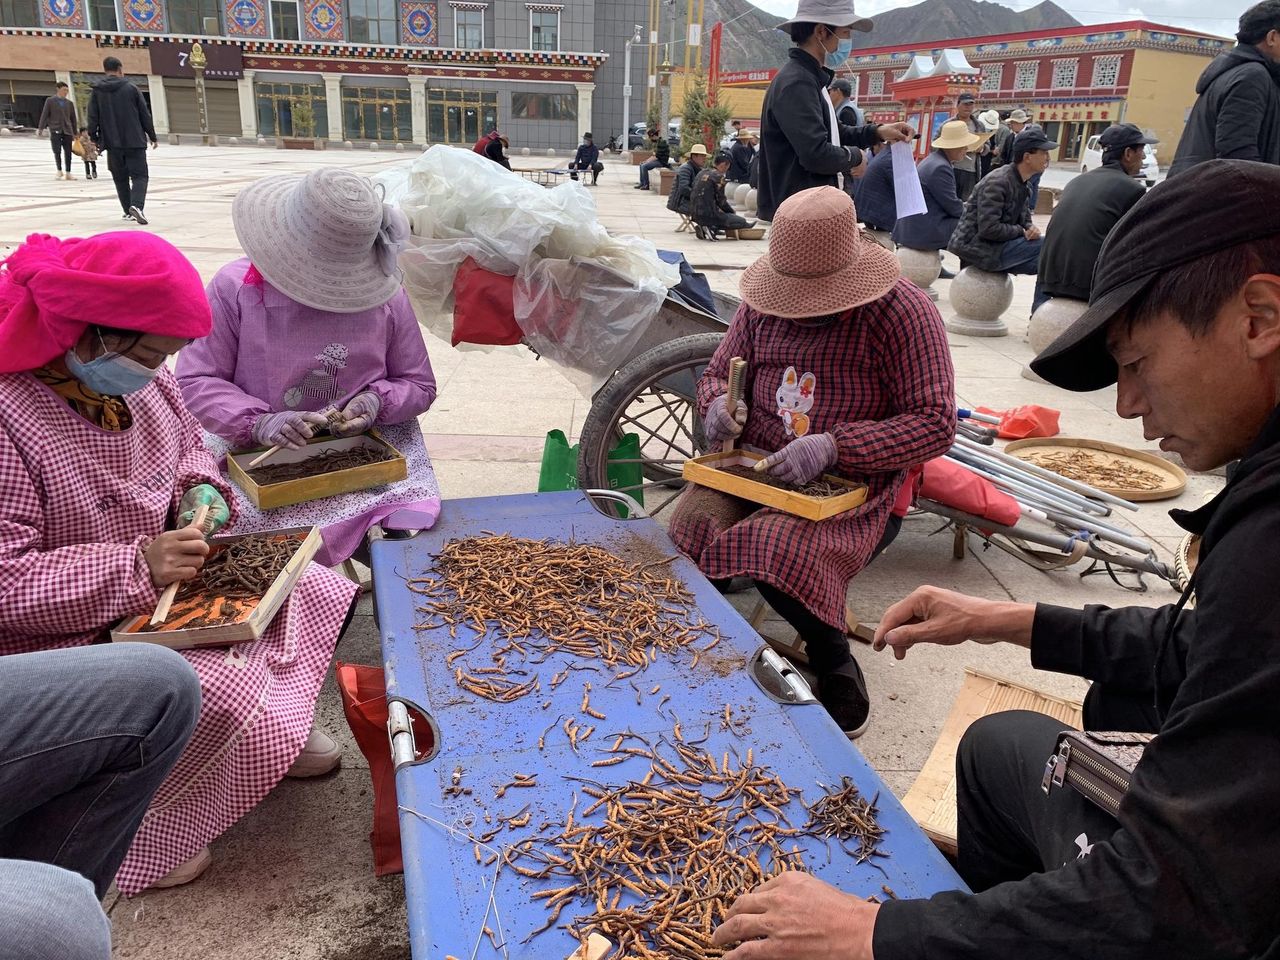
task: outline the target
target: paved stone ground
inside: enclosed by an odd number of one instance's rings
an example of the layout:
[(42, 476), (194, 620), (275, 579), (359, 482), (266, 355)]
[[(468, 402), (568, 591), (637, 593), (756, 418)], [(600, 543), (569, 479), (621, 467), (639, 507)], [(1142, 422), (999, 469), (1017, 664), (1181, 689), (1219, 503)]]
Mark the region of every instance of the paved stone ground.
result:
[[(343, 769), (316, 782), (286, 782), (213, 845), (214, 865), (199, 882), (176, 890), (108, 900), (118, 958), (200, 957), (204, 960), (401, 960), (408, 957), (403, 885), (399, 878), (374, 879), (367, 840), (372, 800), (367, 769), (346, 728), (331, 676), (319, 701), (319, 724), (345, 743)], [(524, 351), (461, 352), (430, 336), (427, 342), (440, 385), (439, 399), (422, 421), (445, 498), (533, 491), (545, 431), (559, 427), (576, 436), (590, 404), (568, 381)], [(332, 151), (308, 153), (258, 149), (163, 146), (151, 154), (150, 228), (185, 250), (206, 278), (240, 253), (230, 221), (230, 203), (237, 190), (259, 176), (339, 165), (370, 174), (409, 160), (409, 154)], [(1064, 603), (1163, 604), (1175, 598), (1171, 588), (1156, 583), (1144, 594), (1129, 593), (1102, 575), (1082, 580), (1075, 570), (1041, 574), (998, 550), (972, 550), (964, 561), (952, 560), (952, 538), (929, 516), (908, 519), (898, 540), (851, 588), (851, 602), (864, 621), (874, 623), (886, 607), (921, 583), (933, 583), (989, 597)], [(909, 787), (930, 749), (968, 665), (1024, 680), (1034, 679), (1023, 652), (1014, 649), (973, 646), (917, 651), (901, 662), (857, 648), (872, 690), (873, 722), (858, 746), (900, 796)], [(1073, 395), (1019, 376), (1031, 353), (1024, 340), (1033, 282), (1018, 277), (1008, 338), (951, 338), (961, 402), (1001, 407), (1035, 402), (1062, 410), (1062, 432), (1146, 448), (1139, 425), (1115, 417), (1113, 390)], [(104, 161), (100, 181), (54, 181), (47, 142), (5, 137), (0, 144), (0, 257), (32, 231), (75, 236), (139, 226), (122, 222)], [(718, 289), (734, 293), (740, 270), (766, 249), (764, 241), (704, 243), (674, 231), (674, 218), (656, 195), (631, 190), (635, 169), (610, 160), (595, 195), (603, 223), (614, 232), (642, 234), (664, 248), (682, 250)], [(1193, 506), (1222, 483), (1216, 476), (1193, 476), (1183, 496), (1124, 517), (1170, 560), (1181, 534), (1165, 513), (1171, 506)], [(367, 600), (337, 654), (343, 661), (379, 664), (378, 642)], [(1070, 678), (1040, 675), (1033, 681), (1055, 692), (1078, 696), (1084, 685)], [(549, 167), (553, 160), (516, 157), (517, 167)], [(1064, 183), (1071, 172), (1054, 169), (1046, 182)], [(780, 624), (770, 621), (762, 629), (786, 636)], [(735, 600), (746, 610), (755, 604), (751, 595)], [(939, 309), (949, 315), (945, 281)]]

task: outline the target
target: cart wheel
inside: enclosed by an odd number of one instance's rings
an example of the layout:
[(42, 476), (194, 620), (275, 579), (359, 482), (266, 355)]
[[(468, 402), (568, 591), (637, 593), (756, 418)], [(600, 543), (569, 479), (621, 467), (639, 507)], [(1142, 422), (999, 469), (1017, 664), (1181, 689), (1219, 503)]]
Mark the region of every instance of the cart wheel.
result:
[[(582, 428), (579, 445), (579, 482), (582, 487), (608, 488), (608, 452), (626, 432), (640, 436), (642, 472), (650, 482), (642, 486), (655, 492), (679, 490), (683, 461), (701, 454), (706, 448), (701, 419), (696, 410), (696, 384), (724, 335), (716, 333), (684, 337), (659, 345), (620, 368), (595, 397)], [(622, 488), (623, 492), (635, 494), (635, 489)]]

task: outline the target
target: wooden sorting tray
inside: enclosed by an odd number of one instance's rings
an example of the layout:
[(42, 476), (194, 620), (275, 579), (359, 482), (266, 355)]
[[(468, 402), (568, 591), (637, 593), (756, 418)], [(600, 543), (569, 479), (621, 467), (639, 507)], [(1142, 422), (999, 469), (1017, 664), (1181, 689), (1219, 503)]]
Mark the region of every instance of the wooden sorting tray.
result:
[(1044, 714), (1062, 722), (1064, 728), (1082, 726), (1081, 706), (1079, 702), (1049, 695), (1012, 681), (966, 668), (962, 687), (927, 760), (902, 802), (906, 809), (940, 850), (955, 855), (957, 834), (957, 792), (955, 770), (956, 755), (960, 739), (972, 723), (983, 716), (1009, 710), (1028, 710)]
[(375, 429), (365, 434), (344, 438), (325, 437), (312, 439), (305, 448), (298, 450), (282, 449), (263, 466), (298, 462), (327, 449), (346, 450), (364, 446), (374, 446), (389, 450), (394, 457), (390, 460), (283, 482), (261, 486), (247, 475), (248, 463), (266, 448), (235, 453), (228, 456), (228, 476), (260, 510), (277, 508), (385, 485), (405, 479), (407, 475), (407, 462), (403, 454), (386, 442)]
[(228, 622), (198, 627), (184, 627), (179, 624), (185, 615), (206, 607), (220, 598), (197, 596), (188, 600), (175, 602), (165, 623), (148, 629), (151, 613), (122, 621), (111, 632), (112, 642), (152, 642), (178, 650), (203, 647), (226, 646), (260, 638), (322, 544), (319, 527), (301, 527), (256, 533), (213, 538), (209, 542), (214, 549), (251, 537), (305, 535), (302, 543), (261, 599), (225, 601), (235, 604), (239, 608), (238, 617)]
[(724, 473), (721, 468), (731, 466), (752, 466), (765, 455), (749, 450), (737, 449), (727, 453), (719, 452), (687, 460), (683, 466), (683, 477), (691, 482), (815, 521), (822, 520), (858, 507), (865, 502), (868, 491), (867, 486), (825, 473), (821, 478), (833, 484), (848, 488), (848, 493), (827, 497), (814, 497), (772, 486), (743, 477)]
[(1073, 438), (1055, 437), (1051, 438), (1031, 438), (1014, 441), (1006, 445), (1005, 452), (1030, 462), (1034, 454), (1054, 453), (1075, 450), (1082, 450), (1093, 455), (1103, 462), (1135, 467), (1159, 476), (1162, 481), (1158, 487), (1150, 489), (1092, 483), (1096, 487), (1106, 493), (1132, 501), (1151, 501), (1172, 498), (1182, 493), (1186, 486), (1187, 477), (1184, 471), (1175, 464), (1154, 454), (1098, 440)]

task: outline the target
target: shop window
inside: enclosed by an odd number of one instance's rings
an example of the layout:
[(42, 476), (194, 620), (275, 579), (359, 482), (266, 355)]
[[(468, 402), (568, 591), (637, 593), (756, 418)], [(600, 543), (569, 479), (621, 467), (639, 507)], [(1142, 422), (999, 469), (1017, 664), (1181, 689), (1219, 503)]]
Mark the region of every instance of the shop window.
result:
[(221, 9), (222, 5), (220, 0), (169, 0), (167, 5), (170, 31), (176, 34), (197, 36), (208, 35), (221, 35), (222, 31)]
[(512, 114), (515, 119), (538, 120), (555, 120), (572, 121), (577, 119), (577, 94), (554, 94), (512, 93)]
[(1038, 68), (1038, 62), (1034, 61), (1016, 63), (1014, 90), (1035, 90)]
[(319, 85), (257, 82), (255, 86), (258, 130), (261, 135), (275, 137), (301, 135), (306, 132), (295, 128), (292, 115), (295, 103), (309, 99), (315, 126), (309, 135), (326, 140), (329, 134), (325, 90), (324, 85)]
[(484, 33), (484, 10), (471, 8), (454, 8), (455, 46), (461, 49), (483, 49), (485, 40)]
[(271, 0), (271, 19), (272, 35), (275, 39), (292, 40), (300, 40), (300, 32), (298, 8), (297, 0)]
[(1091, 87), (1114, 87), (1118, 85), (1122, 57), (1118, 56), (1098, 57), (1093, 61), (1093, 69)]
[(396, 0), (347, 0), (348, 29), (347, 41), (392, 45), (399, 43), (399, 27)]
[(980, 87), (980, 92), (994, 92), (1001, 89), (1003, 70), (1003, 64), (991, 64), (982, 68), (983, 72), (982, 81)]
[(880, 96), (884, 94), (884, 72), (874, 72), (869, 75), (868, 96)]
[(530, 33), (532, 50), (551, 51), (559, 51), (559, 29), (560, 15), (559, 11), (530, 10)]
[(367, 140), (412, 141), (412, 127), (410, 93), (409, 89), (374, 87), (342, 87), (344, 138), (350, 140)]
[(1052, 89), (1073, 89), (1076, 85), (1078, 59), (1058, 60), (1053, 61), (1051, 84)]
[(118, 17), (115, 3), (111, 0), (90, 0), (88, 5), (91, 29), (99, 31), (118, 31)]
[(427, 115), (428, 139), (431, 143), (472, 144), (483, 134), (498, 127), (497, 94), (474, 90), (460, 90), (429, 88), (427, 92)]
[(0, 0), (0, 26), (9, 27), (36, 27), (40, 26), (36, 0)]

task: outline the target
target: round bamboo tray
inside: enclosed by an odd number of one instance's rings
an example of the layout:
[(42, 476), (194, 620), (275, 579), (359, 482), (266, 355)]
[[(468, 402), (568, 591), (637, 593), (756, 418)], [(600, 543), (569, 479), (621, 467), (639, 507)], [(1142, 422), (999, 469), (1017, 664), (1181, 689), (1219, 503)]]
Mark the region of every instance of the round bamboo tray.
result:
[[(1097, 440), (1055, 437), (1051, 438), (1032, 438), (1011, 442), (1004, 449), (1008, 453), (1028, 461), (1036, 454), (1052, 454), (1079, 450), (1086, 451), (1103, 465), (1136, 468), (1161, 477), (1160, 485), (1153, 488), (1127, 486), (1120, 484), (1083, 480), (1106, 493), (1132, 501), (1155, 501), (1177, 496), (1185, 490), (1187, 479), (1185, 472), (1176, 465), (1156, 455)], [(1039, 464), (1053, 470), (1052, 465)]]

